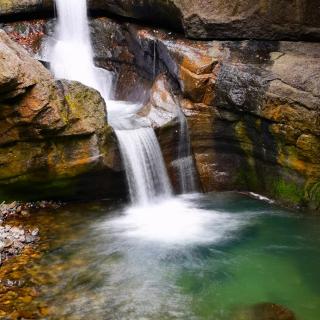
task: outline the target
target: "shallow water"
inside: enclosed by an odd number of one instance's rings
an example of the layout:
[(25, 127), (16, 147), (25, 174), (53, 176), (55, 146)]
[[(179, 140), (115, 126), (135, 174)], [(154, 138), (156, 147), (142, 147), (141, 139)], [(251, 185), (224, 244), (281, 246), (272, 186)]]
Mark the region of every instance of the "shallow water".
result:
[(40, 225), (42, 239), (37, 252), (12, 260), (6, 272), (0, 272), (1, 283), (10, 280), (19, 281), (18, 288), (5, 291), (6, 298), (0, 298), (0, 316), (2, 310), (11, 315), (15, 308), (25, 316), (42, 319), (122, 319), (202, 319), (231, 320), (230, 314), (237, 308), (262, 302), (280, 303), (292, 310), (300, 320), (320, 320), (320, 219), (287, 212), (271, 205), (239, 195), (229, 194), (211, 195), (192, 195), (176, 198), (140, 208), (127, 208), (124, 203), (107, 202), (84, 204), (73, 204), (54, 212), (43, 211), (32, 217), (32, 223)]

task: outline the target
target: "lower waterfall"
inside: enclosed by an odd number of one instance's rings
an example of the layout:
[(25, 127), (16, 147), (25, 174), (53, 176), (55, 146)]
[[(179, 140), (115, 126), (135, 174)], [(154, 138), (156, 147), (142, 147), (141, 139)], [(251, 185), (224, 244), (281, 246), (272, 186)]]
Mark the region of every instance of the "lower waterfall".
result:
[(154, 199), (159, 195), (163, 197), (171, 195), (171, 188), (163, 161), (161, 151), (155, 134), (153, 128), (138, 128), (140, 129), (128, 130), (115, 130), (118, 139), (121, 153), (128, 181), (130, 196), (134, 203), (144, 204), (148, 203), (150, 199)]

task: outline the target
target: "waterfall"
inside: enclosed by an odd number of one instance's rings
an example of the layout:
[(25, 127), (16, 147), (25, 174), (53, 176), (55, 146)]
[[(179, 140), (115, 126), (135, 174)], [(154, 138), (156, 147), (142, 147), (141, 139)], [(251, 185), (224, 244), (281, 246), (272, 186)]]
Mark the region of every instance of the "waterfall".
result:
[[(141, 128), (133, 130), (116, 130), (121, 152), (126, 170), (129, 187), (130, 195), (134, 202), (141, 204), (147, 204), (151, 198), (152, 200), (159, 195), (164, 196), (169, 196), (171, 192), (168, 179), (163, 161), (161, 161), (162, 157), (161, 151), (155, 134), (153, 128)], [(139, 140), (139, 144), (135, 143)]]
[(195, 179), (195, 170), (193, 158), (191, 150), (191, 146), (189, 133), (187, 121), (183, 113), (179, 107), (177, 116), (179, 121), (179, 132), (178, 155), (178, 159), (172, 164), (177, 168), (180, 188), (181, 193), (185, 194), (186, 193), (192, 193), (197, 191), (197, 187)]
[(131, 200), (136, 204), (143, 205), (157, 198), (163, 198), (171, 196), (171, 188), (160, 147), (153, 129), (145, 124), (136, 114), (141, 106), (120, 101), (110, 101), (112, 90), (112, 73), (95, 67), (93, 51), (91, 43), (86, 0), (55, 0), (58, 17), (55, 35), (55, 40), (50, 57), (51, 67), (55, 77), (78, 81), (99, 91), (102, 96), (106, 101), (108, 112), (109, 123), (114, 129), (118, 139), (129, 188)]
[(112, 82), (112, 74), (99, 69), (94, 66), (93, 53), (90, 37), (90, 33), (87, 15), (87, 7), (86, 0), (56, 0), (56, 5), (58, 17), (58, 21), (55, 32), (55, 42), (49, 57), (51, 64), (51, 68), (56, 78), (60, 78), (78, 81), (99, 91), (104, 98), (108, 97)]

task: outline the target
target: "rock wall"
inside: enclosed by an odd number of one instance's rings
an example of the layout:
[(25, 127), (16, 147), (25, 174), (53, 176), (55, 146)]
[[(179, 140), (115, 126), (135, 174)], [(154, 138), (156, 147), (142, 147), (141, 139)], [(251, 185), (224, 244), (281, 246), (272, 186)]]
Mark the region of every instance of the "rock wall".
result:
[(40, 63), (33, 59), (17, 44), (11, 40), (4, 32), (0, 30), (0, 197), (5, 199), (12, 198), (18, 199), (27, 198), (35, 199), (40, 198), (72, 198), (101, 195), (107, 190), (107, 195), (118, 194), (124, 191), (122, 184), (116, 141), (111, 128), (106, 124), (105, 104), (99, 93), (76, 82), (60, 81), (55, 81), (50, 73)]
[[(176, 34), (107, 18), (94, 18), (91, 23), (97, 65), (117, 72), (117, 98), (145, 102), (142, 115), (148, 114), (153, 120), (153, 124), (157, 131), (171, 177), (175, 180), (174, 162), (177, 158), (178, 135), (175, 108), (180, 107), (188, 118), (194, 156), (201, 186), (204, 191), (221, 190), (236, 190), (257, 192), (277, 200), (287, 206), (320, 212), (320, 109), (320, 44), (315, 42), (265, 41), (252, 40), (200, 41), (190, 40)], [(44, 20), (32, 21), (2, 24), (2, 26), (14, 40), (22, 44), (34, 55), (39, 51), (39, 42), (43, 37), (47, 38), (52, 30), (52, 22)]]
[[(183, 110), (188, 118), (194, 154), (202, 186), (205, 191), (220, 190), (247, 190), (257, 192), (278, 200), (287, 206), (304, 207), (319, 211), (320, 145), (319, 135), (320, 113), (320, 43), (305, 43), (254, 41), (229, 42), (225, 41), (195, 42), (157, 31), (128, 25), (126, 33), (129, 50), (134, 56), (134, 63), (146, 74), (153, 78), (155, 59), (156, 61), (156, 73), (164, 73), (172, 79), (168, 83), (170, 95), (162, 94), (162, 100), (176, 102)], [(175, 141), (174, 132), (169, 130), (167, 124), (160, 132), (160, 141)], [(173, 144), (168, 142), (164, 144), (165, 153), (173, 154)], [(161, 109), (165, 104), (158, 99), (153, 105)], [(173, 136), (168, 140), (168, 134)], [(161, 131), (166, 134), (161, 136)]]
[[(127, 0), (89, 0), (89, 5), (91, 9), (101, 14), (102, 12), (127, 17), (181, 31), (188, 37), (199, 39), (240, 39), (297, 40), (320, 40), (320, 4), (318, 0), (207, 0), (165, 0), (141, 0), (137, 1)], [(44, 15), (53, 11), (53, 0), (2, 0), (0, 4), (0, 19), (20, 14), (26, 17), (36, 13)]]

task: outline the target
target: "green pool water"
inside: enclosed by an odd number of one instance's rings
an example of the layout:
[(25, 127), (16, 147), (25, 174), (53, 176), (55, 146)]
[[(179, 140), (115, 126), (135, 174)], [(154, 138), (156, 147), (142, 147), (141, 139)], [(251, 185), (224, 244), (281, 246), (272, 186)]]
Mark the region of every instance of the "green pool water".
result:
[(21, 272), (21, 277), (28, 286), (36, 286), (40, 293), (32, 303), (35, 308), (45, 307), (49, 309), (43, 319), (131, 319), (176, 319), (223, 320), (238, 319), (235, 311), (259, 303), (274, 303), (283, 305), (293, 311), (299, 320), (320, 320), (320, 218), (286, 211), (269, 204), (240, 195), (227, 194), (195, 195), (177, 198), (166, 203), (130, 210), (122, 203), (107, 202), (69, 205), (55, 212), (41, 212), (34, 218), (34, 224), (41, 224), (42, 239), (39, 250), (43, 253), (42, 257), (27, 264)]

